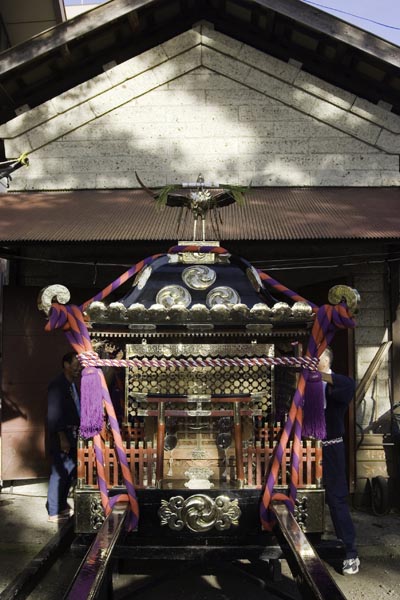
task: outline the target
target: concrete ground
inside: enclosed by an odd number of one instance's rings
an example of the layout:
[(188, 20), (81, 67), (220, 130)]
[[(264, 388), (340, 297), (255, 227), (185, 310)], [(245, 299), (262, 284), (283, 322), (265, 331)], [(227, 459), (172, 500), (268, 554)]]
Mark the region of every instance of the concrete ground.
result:
[[(335, 566), (325, 563), (332, 576), (348, 600), (400, 600), (400, 512), (391, 512), (389, 515), (378, 517), (367, 511), (352, 510), (356, 531), (361, 565), (359, 575), (345, 577), (336, 571)], [(0, 594), (27, 564), (42, 548), (57, 531), (58, 525), (48, 522), (45, 506), (47, 487), (47, 482), (42, 481), (37, 483), (21, 484), (3, 488), (0, 495)], [(240, 587), (246, 589), (246, 600), (260, 599), (260, 573), (250, 565), (243, 565), (247, 574), (233, 573), (228, 565), (223, 566), (217, 565), (214, 573), (190, 572), (185, 574), (181, 572), (179, 578), (179, 588), (182, 592), (182, 597), (194, 597), (193, 593), (198, 591), (204, 599), (234, 599)], [(161, 584), (152, 588), (151, 598), (163, 597), (168, 599), (167, 589), (173, 590), (172, 597), (176, 600), (178, 590), (175, 584)], [(286, 561), (282, 561), (282, 571), (285, 579), (291, 577)], [(328, 539), (333, 537), (330, 524), (328, 519), (326, 535)], [(118, 584), (118, 578), (116, 584), (123, 587), (122, 575)], [(233, 577), (237, 579), (236, 584), (232, 586)], [(185, 590), (185, 579), (189, 587)]]

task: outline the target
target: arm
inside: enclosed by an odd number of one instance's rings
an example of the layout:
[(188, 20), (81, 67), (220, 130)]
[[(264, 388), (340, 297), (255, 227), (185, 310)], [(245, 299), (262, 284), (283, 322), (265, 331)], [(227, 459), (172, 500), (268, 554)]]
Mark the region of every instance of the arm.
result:
[(351, 378), (347, 376), (333, 373), (330, 375), (331, 381), (328, 379), (322, 379), (329, 384), (331, 398), (337, 403), (341, 403), (347, 405), (350, 403), (354, 396), (355, 390), (355, 381)]

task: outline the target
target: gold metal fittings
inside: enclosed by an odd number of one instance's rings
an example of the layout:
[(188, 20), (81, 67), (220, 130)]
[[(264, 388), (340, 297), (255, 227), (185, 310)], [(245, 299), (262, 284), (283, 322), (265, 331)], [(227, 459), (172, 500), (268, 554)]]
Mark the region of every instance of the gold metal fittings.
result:
[(185, 307), (185, 308), (189, 306), (191, 302), (191, 296), (188, 290), (183, 287), (179, 285), (169, 285), (163, 287), (157, 294), (156, 298), (156, 302), (161, 305), (168, 309), (169, 308), (179, 306)]
[(204, 290), (208, 288), (215, 282), (216, 278), (216, 272), (212, 269), (204, 265), (195, 265), (190, 267), (185, 268), (182, 274), (182, 278), (188, 287), (195, 290)]
[(55, 300), (61, 304), (67, 304), (70, 299), (70, 293), (68, 289), (64, 286), (60, 284), (55, 284), (45, 288), (41, 290), (38, 300), (38, 308), (43, 311), (48, 315), (50, 311), (52, 302)]
[(209, 308), (216, 306), (229, 306), (237, 304), (241, 302), (240, 296), (237, 291), (232, 288), (228, 286), (220, 286), (212, 289), (207, 295), (206, 299), (206, 303)]
[(352, 314), (356, 314), (358, 312), (358, 308), (360, 301), (360, 296), (357, 290), (346, 285), (336, 285), (331, 288), (328, 293), (328, 300), (332, 305), (336, 305), (341, 302), (345, 301), (349, 310)]
[(194, 532), (205, 532), (214, 528), (220, 531), (228, 530), (232, 525), (238, 525), (239, 519), (241, 512), (237, 499), (230, 500), (228, 496), (222, 495), (214, 499), (204, 494), (196, 494), (185, 499), (181, 496), (177, 496), (173, 497), (168, 500), (162, 500), (160, 508), (158, 512), (162, 525), (168, 525), (172, 530), (179, 531), (185, 527)]

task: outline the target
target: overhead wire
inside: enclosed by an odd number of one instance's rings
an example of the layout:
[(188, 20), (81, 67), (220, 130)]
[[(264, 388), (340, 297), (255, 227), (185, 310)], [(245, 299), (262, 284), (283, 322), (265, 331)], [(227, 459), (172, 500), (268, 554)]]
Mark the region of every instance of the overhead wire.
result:
[[(274, 270), (279, 270), (339, 268), (347, 266), (352, 266), (364, 264), (380, 264), (400, 261), (400, 254), (395, 252), (388, 256), (388, 253), (364, 253), (315, 257), (304, 257), (281, 259), (261, 259), (251, 261), (253, 266), (263, 269)], [(95, 267), (97, 277), (99, 267), (128, 268), (132, 266), (131, 263), (119, 262), (100, 262), (96, 260), (89, 261), (79, 260), (32, 257), (9, 254), (0, 251), (0, 259), (20, 261), (48, 263), (70, 265)]]
[(400, 26), (394, 26), (384, 23), (365, 17), (336, 8), (318, 3), (311, 0), (302, 0), (303, 2), (326, 10), (333, 11), (362, 20), (390, 29), (396, 30), (400, 31)]

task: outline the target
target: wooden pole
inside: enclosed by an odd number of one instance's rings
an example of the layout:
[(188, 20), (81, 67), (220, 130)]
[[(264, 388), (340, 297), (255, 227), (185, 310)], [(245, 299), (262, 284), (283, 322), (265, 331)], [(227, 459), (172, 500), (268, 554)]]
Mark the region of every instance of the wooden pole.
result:
[(157, 485), (159, 486), (163, 477), (164, 450), (165, 426), (165, 407), (164, 402), (160, 401), (158, 405), (157, 437), (156, 460), (156, 477)]
[(356, 389), (355, 396), (356, 406), (358, 406), (363, 399), (370, 386), (375, 378), (380, 367), (388, 351), (393, 342), (389, 341), (381, 344), (381, 345), (370, 364), (365, 373), (363, 377), (359, 383)]
[(241, 421), (240, 410), (240, 401), (233, 401), (234, 425), (234, 432), (235, 448), (236, 470), (237, 479), (241, 488), (243, 486), (244, 478), (244, 468), (243, 457), (242, 436)]

